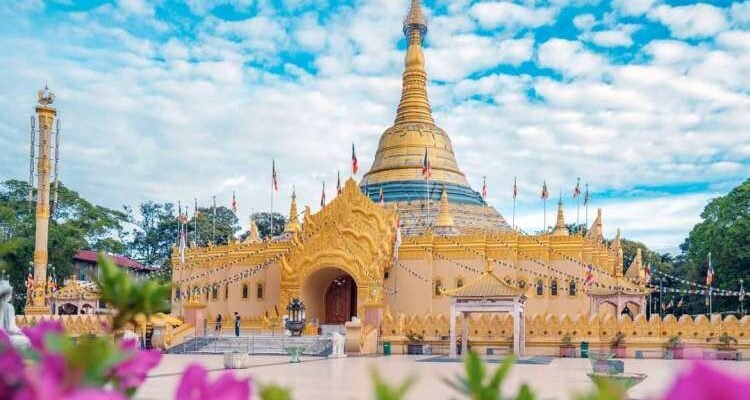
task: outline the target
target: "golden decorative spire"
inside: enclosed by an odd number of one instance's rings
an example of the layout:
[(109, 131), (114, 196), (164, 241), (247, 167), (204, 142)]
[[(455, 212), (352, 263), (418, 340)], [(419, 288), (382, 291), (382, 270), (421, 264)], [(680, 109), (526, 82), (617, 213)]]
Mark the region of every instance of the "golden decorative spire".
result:
[(642, 282), (645, 280), (645, 270), (643, 267), (642, 255), (642, 251), (640, 247), (636, 247), (636, 254), (625, 273), (625, 277), (633, 279), (637, 279)]
[(560, 195), (559, 202), (558, 201), (557, 219), (555, 227), (552, 232), (552, 236), (569, 236), (570, 233), (565, 224), (564, 217), (563, 208), (562, 195)]
[(246, 244), (253, 243), (257, 243), (261, 241), (259, 234), (259, 231), (255, 220), (254, 215), (251, 215), (250, 223), (250, 227), (249, 228), (250, 232), (248, 236), (244, 241), (243, 243)]
[(420, 0), (413, 0), (410, 11), (404, 22), (404, 33), (408, 42), (407, 52), (405, 58), (405, 69), (403, 76), (402, 94), (395, 121), (396, 125), (404, 123), (423, 123), (434, 125), (427, 93), (427, 77), (425, 69), (425, 60), (422, 48), (422, 43), (427, 30), (427, 24), (421, 9)]
[(598, 241), (602, 241), (603, 236), (602, 229), (603, 231), (602, 216), (602, 211), (600, 207), (597, 211), (597, 216), (586, 235), (587, 238), (593, 239)]
[(289, 218), (286, 226), (284, 232), (287, 233), (294, 233), (299, 231), (300, 227), (298, 219), (298, 214), (296, 200), (296, 189), (293, 188), (293, 192), (292, 194), (290, 207)]
[(447, 187), (443, 186), (440, 203), (439, 211), (435, 225), (436, 228), (446, 228), (453, 227), (454, 225), (453, 217), (449, 209), (448, 198), (446, 188)]
[(613, 267), (615, 275), (619, 277), (623, 276), (623, 266), (624, 262), (623, 257), (623, 251), (621, 241), (621, 233), (619, 227), (617, 230), (615, 239), (613, 241), (611, 248), (615, 254), (615, 258)]
[(405, 59), (401, 97), (393, 126), (386, 130), (381, 137), (373, 164), (363, 179), (368, 185), (389, 182), (422, 180), (422, 162), (426, 148), (428, 153), (432, 171), (432, 181), (448, 183), (468, 187), (468, 183), (463, 173), (459, 170), (450, 139), (444, 130), (435, 125), (432, 115), (427, 93), (427, 77), (422, 43), (427, 32), (427, 24), (419, 0), (412, 0), (410, 10), (404, 21), (403, 30), (408, 44)]

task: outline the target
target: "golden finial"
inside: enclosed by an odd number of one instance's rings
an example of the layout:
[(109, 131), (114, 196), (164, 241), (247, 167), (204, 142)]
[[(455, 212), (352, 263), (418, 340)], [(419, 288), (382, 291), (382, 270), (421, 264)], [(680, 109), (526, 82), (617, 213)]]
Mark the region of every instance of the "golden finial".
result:
[(404, 32), (408, 39), (412, 29), (419, 29), (422, 37), (427, 32), (427, 24), (426, 19), (422, 10), (421, 4), (421, 0), (412, 0), (409, 12), (407, 16), (404, 21)]
[(293, 191), (291, 199), (290, 210), (289, 215), (289, 219), (285, 228), (284, 233), (293, 233), (298, 232), (300, 228), (298, 218), (298, 213), (296, 201), (296, 188), (293, 187)]
[(588, 238), (600, 241), (602, 240), (603, 236), (602, 212), (601, 208), (597, 208), (597, 216), (590, 228), (586, 236)]
[(258, 243), (261, 241), (257, 224), (255, 220), (254, 214), (255, 213), (251, 214), (250, 223), (250, 232), (248, 236), (243, 243), (245, 244), (254, 243)]
[(454, 223), (452, 215), (449, 209), (449, 203), (446, 189), (445, 185), (443, 185), (440, 202), (439, 213), (435, 225), (436, 228), (449, 228), (454, 226)]
[(563, 206), (562, 195), (560, 195), (558, 205), (557, 215), (557, 219), (555, 227), (552, 232), (552, 236), (569, 236), (570, 233), (565, 224), (564, 217)]

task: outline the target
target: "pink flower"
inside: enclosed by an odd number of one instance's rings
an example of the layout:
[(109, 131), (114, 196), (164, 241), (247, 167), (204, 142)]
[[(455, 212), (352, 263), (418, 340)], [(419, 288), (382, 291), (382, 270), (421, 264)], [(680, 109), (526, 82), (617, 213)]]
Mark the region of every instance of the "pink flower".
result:
[(46, 351), (45, 341), (49, 335), (56, 335), (64, 333), (64, 329), (61, 323), (58, 321), (43, 320), (33, 327), (26, 327), (22, 328), (23, 333), (29, 338), (32, 348), (38, 351)]
[(43, 354), (34, 370), (28, 374), (28, 379), (22, 389), (14, 396), (12, 400), (126, 400), (125, 396), (117, 392), (94, 388), (78, 387), (79, 379), (68, 371), (65, 359), (61, 354)]
[(118, 386), (122, 391), (139, 387), (145, 380), (149, 372), (159, 364), (162, 356), (158, 351), (141, 351), (135, 348), (135, 341), (131, 340), (126, 340), (121, 343), (121, 347), (124, 353), (128, 354), (127, 358), (115, 366), (112, 371), (112, 375), (118, 380)]
[(663, 400), (722, 400), (726, 399), (737, 400), (750, 400), (750, 379), (745, 379), (726, 373), (703, 362), (697, 362), (687, 371), (682, 373), (677, 379)]
[(4, 331), (0, 330), (0, 394), (0, 398), (4, 398), (4, 394), (8, 394), (9, 398), (24, 382), (24, 364), (21, 356), (11, 344), (10, 339)]
[(194, 364), (188, 367), (185, 371), (177, 390), (176, 396), (176, 400), (249, 400), (251, 394), (250, 379), (236, 379), (233, 373), (229, 372), (223, 374), (213, 383), (209, 382), (207, 371), (199, 365)]

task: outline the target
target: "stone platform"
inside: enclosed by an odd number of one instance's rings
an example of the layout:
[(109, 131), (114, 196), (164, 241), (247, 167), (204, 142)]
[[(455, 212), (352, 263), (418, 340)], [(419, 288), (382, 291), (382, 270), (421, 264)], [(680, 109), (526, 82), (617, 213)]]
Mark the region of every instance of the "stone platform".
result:
[(313, 336), (291, 337), (283, 335), (269, 335), (253, 335), (236, 337), (232, 336), (211, 336), (187, 338), (183, 343), (170, 349), (167, 353), (174, 354), (223, 354), (229, 352), (237, 352), (251, 354), (279, 355), (288, 354), (284, 349), (291, 347), (304, 347), (303, 355), (325, 356), (331, 353), (332, 345), (332, 340), (330, 336)]

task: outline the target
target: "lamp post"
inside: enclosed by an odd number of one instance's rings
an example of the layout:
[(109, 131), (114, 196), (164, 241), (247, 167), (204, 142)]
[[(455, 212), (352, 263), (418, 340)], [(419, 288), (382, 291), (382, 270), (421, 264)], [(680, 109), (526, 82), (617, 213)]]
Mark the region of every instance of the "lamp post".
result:
[(302, 301), (298, 298), (293, 298), (287, 306), (288, 319), (285, 324), (286, 329), (290, 331), (292, 336), (301, 336), (304, 329), (306, 320), (305, 311), (305, 307)]

